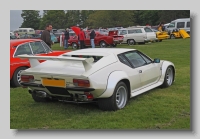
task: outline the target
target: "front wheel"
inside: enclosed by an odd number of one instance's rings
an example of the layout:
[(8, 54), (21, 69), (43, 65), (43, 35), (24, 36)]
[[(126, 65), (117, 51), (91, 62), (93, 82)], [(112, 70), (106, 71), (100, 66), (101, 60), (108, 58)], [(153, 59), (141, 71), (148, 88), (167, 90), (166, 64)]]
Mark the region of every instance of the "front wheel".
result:
[(124, 108), (127, 103), (128, 99), (128, 90), (126, 84), (123, 82), (119, 82), (116, 86), (114, 92), (112, 96), (108, 98), (102, 98), (98, 100), (98, 104), (100, 109), (107, 111), (114, 111)]
[(164, 88), (171, 86), (174, 80), (174, 72), (172, 66), (169, 66), (166, 71), (164, 81), (162, 85), (160, 86)]
[(12, 78), (11, 83), (13, 86), (14, 87), (20, 87), (21, 86), (20, 81), (21, 83), (21, 73), (22, 71), (27, 69), (27, 67), (20, 67), (16, 69), (14, 73)]

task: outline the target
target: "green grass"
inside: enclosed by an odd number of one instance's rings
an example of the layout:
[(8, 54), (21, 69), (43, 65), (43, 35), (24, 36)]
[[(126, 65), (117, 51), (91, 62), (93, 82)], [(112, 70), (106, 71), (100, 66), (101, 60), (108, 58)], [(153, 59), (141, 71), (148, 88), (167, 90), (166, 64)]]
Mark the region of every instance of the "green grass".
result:
[[(159, 88), (154, 89), (133, 98), (131, 98), (124, 109), (113, 112), (109, 112), (101, 111), (96, 104), (72, 104), (59, 102), (47, 103), (38, 103), (33, 100), (27, 90), (23, 88), (10, 88), (10, 128), (13, 129), (125, 129), (139, 130), (144, 129), (148, 130), (157, 129), (168, 129), (172, 130), (174, 129), (183, 130), (184, 129), (191, 130), (190, 113), (190, 39), (176, 39), (174, 40), (165, 40), (162, 42), (150, 43), (143, 45), (130, 46), (123, 44), (116, 47), (127, 48), (132, 48), (140, 50), (148, 55), (152, 58), (158, 58), (171, 61), (175, 64), (176, 70), (176, 76), (174, 84), (168, 88), (163, 89)], [(59, 44), (54, 44), (52, 49), (57, 50), (63, 50), (63, 47), (60, 47)]]

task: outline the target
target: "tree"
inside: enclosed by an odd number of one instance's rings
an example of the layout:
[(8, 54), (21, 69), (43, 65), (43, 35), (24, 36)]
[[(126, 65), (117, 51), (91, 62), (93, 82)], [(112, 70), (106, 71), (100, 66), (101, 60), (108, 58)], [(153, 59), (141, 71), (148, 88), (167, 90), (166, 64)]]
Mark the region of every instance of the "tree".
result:
[(41, 21), (40, 28), (41, 29), (45, 29), (46, 24), (52, 24), (53, 28), (60, 29), (66, 28), (65, 27), (65, 11), (63, 10), (44, 10), (43, 17)]
[(38, 29), (40, 25), (40, 20), (41, 18), (39, 14), (40, 11), (38, 10), (22, 10), (22, 12), (21, 17), (23, 18), (23, 22), (21, 26), (21, 28), (29, 28)]
[(87, 20), (86, 21), (87, 24), (93, 28), (103, 27), (104, 28), (112, 27), (117, 26), (121, 26), (125, 27), (133, 25), (133, 11), (129, 10), (100, 10), (98, 11), (93, 12), (95, 13), (90, 14)]

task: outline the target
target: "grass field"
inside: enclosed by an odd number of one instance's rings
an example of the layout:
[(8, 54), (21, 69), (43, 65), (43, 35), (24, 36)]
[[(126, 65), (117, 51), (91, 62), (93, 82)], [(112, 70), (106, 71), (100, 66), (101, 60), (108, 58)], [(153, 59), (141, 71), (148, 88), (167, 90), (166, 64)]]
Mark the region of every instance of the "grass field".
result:
[[(165, 40), (162, 42), (150, 43), (143, 45), (128, 46), (124, 44), (116, 47), (138, 49), (153, 58), (158, 58), (171, 61), (175, 64), (176, 70), (176, 75), (174, 84), (170, 87), (165, 89), (157, 88), (130, 99), (130, 100), (124, 109), (113, 112), (109, 112), (101, 111), (96, 104), (75, 104), (58, 102), (48, 103), (35, 103), (26, 89), (22, 88), (10, 88), (10, 128), (13, 129), (81, 129), (105, 129), (136, 130), (168, 129), (191, 130), (190, 99), (190, 39), (175, 39), (173, 40)], [(60, 44), (54, 44), (52, 49), (57, 50), (64, 49), (58, 45)]]

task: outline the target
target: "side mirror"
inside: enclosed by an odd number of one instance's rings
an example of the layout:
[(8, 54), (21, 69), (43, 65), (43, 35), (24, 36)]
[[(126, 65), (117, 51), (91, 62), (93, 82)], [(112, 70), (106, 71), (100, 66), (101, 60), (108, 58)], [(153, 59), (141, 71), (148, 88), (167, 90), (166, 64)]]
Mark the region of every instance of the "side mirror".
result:
[(156, 58), (155, 58), (153, 62), (156, 63), (160, 63), (160, 59)]

